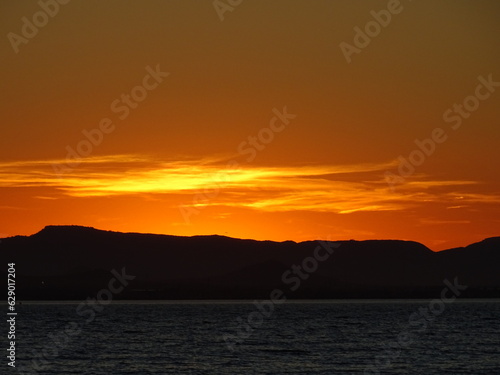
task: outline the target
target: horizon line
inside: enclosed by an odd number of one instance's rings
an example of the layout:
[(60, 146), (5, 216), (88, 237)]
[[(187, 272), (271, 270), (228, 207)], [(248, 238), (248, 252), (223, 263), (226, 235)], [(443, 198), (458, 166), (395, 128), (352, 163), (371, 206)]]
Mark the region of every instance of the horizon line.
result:
[(433, 250), (421, 242), (416, 240), (400, 239), (383, 239), (379, 238), (360, 240), (354, 239), (342, 240), (320, 239), (313, 239), (301, 241), (289, 240), (280, 241), (267, 239), (261, 240), (250, 238), (231, 237), (231, 236), (219, 234), (202, 234), (187, 236), (189, 235), (176, 235), (164, 233), (140, 232), (125, 232), (98, 228), (91, 226), (72, 224), (50, 224), (44, 226), (42, 229), (29, 235), (16, 235), (5, 237), (0, 237), (0, 243), (2, 239), (5, 239), (19, 237), (31, 237), (50, 227), (59, 228), (71, 228), (69, 227), (90, 229), (103, 232), (109, 232), (123, 234), (137, 234), (146, 235), (165, 236), (186, 238), (203, 237), (220, 237), (245, 241), (268, 242), (282, 243), (291, 242), (298, 244), (317, 241), (336, 242), (349, 242), (388, 241), (411, 242), (416, 243), (423, 246), (434, 253), (455, 249), (462, 248), (494, 238), (500, 238), (500, 236), (486, 237), (479, 241), (470, 243), (462, 246), (439, 250)]

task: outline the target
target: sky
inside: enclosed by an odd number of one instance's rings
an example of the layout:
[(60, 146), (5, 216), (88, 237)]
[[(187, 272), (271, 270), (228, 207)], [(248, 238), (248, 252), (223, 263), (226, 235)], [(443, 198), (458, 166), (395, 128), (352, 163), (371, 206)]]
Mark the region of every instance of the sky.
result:
[(47, 225), (84, 225), (106, 230), (184, 235), (214, 234), (262, 240), (369, 239), (417, 240), (435, 251), (465, 245), (500, 234), (499, 122), (500, 118), (500, 3), (495, 0), (391, 0), (387, 1), (209, 0), (145, 1), (45, 0), (0, 3), (1, 42), (0, 143), (0, 236), (31, 235)]

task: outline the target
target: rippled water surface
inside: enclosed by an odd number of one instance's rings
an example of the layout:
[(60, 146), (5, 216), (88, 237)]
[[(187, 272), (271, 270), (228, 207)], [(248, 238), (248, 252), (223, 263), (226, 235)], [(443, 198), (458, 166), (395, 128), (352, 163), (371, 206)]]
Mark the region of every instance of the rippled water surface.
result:
[[(500, 374), (500, 302), (460, 301), (447, 305), (442, 313), (430, 314), (432, 322), (427, 324), (419, 311), (428, 312), (429, 301), (334, 301), (318, 302), (290, 302), (277, 306), (270, 314), (266, 309), (264, 317), (251, 302), (129, 303), (114, 303), (97, 312), (94, 319), (87, 310), (76, 311), (78, 303), (50, 304), (27, 303), (18, 306), (17, 329), (17, 371), (11, 373), (52, 374), (217, 374), (361, 374), (365, 373), (398, 374)], [(256, 329), (246, 325), (249, 319)], [(409, 321), (413, 313), (415, 320)]]

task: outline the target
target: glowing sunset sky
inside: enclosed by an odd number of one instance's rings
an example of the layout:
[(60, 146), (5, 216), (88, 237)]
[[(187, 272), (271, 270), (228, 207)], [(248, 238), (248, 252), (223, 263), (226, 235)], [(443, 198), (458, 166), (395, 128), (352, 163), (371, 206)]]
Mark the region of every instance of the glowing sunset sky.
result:
[[(71, 1), (54, 7), (51, 0), (53, 16), (43, 16), (39, 2), (5, 2), (0, 6), (1, 50), (0, 225), (1, 236), (33, 234), (48, 224), (90, 225), (99, 229), (184, 235), (217, 234), (243, 238), (279, 240), (338, 239), (402, 239), (419, 241), (435, 250), (464, 245), (500, 234), (500, 48), (500, 4), (497, 0), (458, 1), (342, 1), (246, 0), (219, 15), (212, 0), (142, 1)], [(374, 25), (376, 16), (388, 22), (385, 27)], [(357, 52), (345, 56), (347, 43)], [(429, 156), (418, 150), (423, 141)], [(360, 37), (356, 30), (376, 34)], [(26, 26), (25, 20), (42, 26)]]

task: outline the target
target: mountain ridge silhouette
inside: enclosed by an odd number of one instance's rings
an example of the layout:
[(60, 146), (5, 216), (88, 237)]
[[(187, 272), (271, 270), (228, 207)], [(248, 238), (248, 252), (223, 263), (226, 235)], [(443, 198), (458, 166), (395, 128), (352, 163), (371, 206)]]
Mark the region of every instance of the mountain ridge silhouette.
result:
[[(18, 296), (22, 300), (35, 300), (79, 299), (91, 296), (107, 285), (112, 269), (120, 270), (125, 267), (128, 273), (136, 276), (130, 287), (116, 298), (131, 299), (227, 299), (266, 298), (273, 289), (289, 290), (289, 286), (283, 280), (283, 274), (312, 255), (319, 241), (294, 242), (290, 241), (276, 242), (234, 238), (216, 235), (187, 237), (167, 235), (105, 231), (90, 227), (49, 225), (31, 236), (16, 236), (3, 239), (0, 245), (0, 258), (4, 264), (16, 262)], [(317, 270), (311, 272), (296, 291), (290, 291), (290, 298), (428, 298), (438, 295), (443, 286), (443, 279), (457, 279), (469, 287), (464, 295), (471, 297), (500, 297), (500, 274), (497, 266), (500, 261), (500, 237), (492, 237), (467, 246), (435, 252), (418, 242), (397, 240), (328, 241), (338, 246), (327, 260), (318, 263)]]

